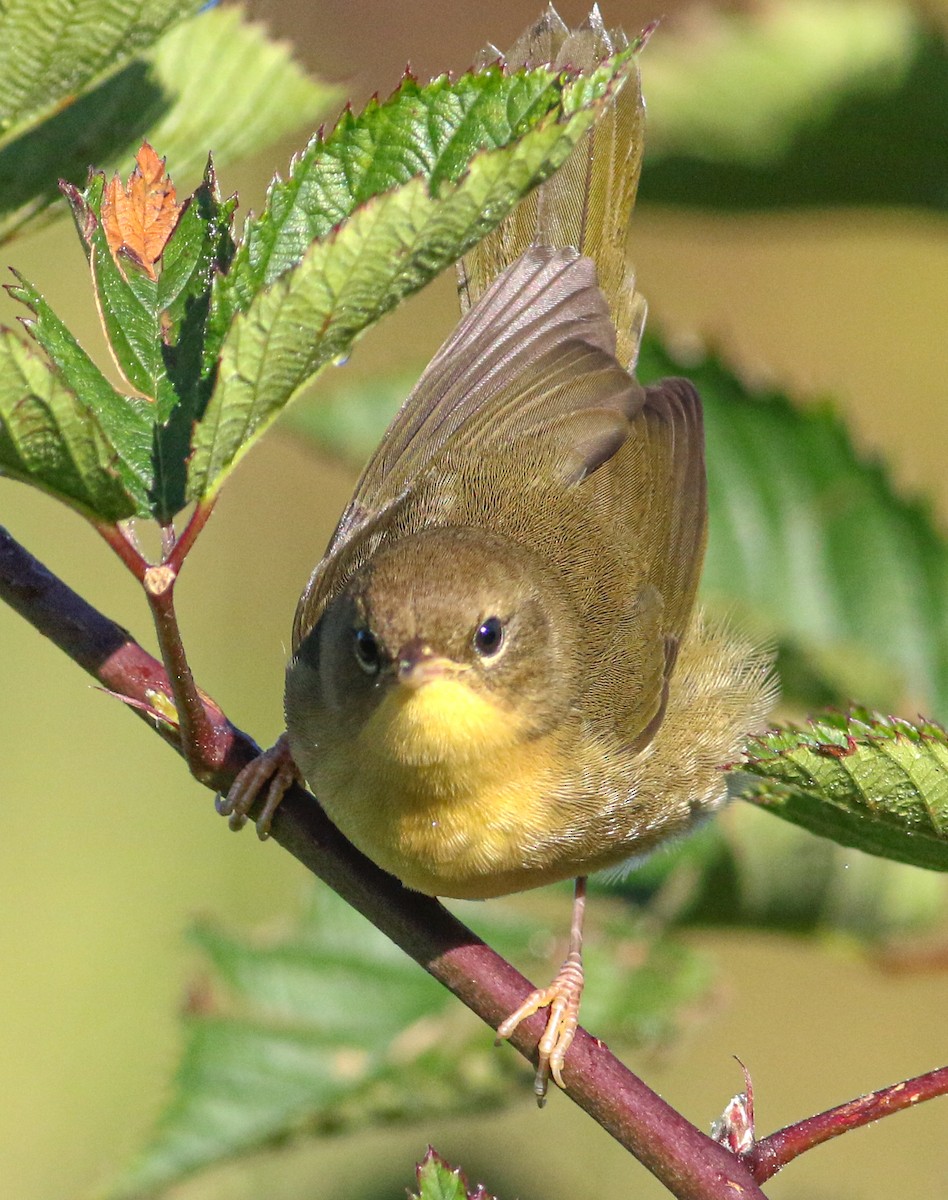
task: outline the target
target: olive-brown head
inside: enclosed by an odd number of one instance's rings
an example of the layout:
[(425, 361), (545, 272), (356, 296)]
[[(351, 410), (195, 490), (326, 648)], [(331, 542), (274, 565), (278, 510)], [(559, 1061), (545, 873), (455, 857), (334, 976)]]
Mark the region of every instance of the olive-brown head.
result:
[(288, 674), (288, 719), (304, 760), (318, 758), (328, 739), (366, 740), (391, 757), (393, 765), (450, 765), (486, 755), (512, 741), (540, 737), (568, 717), (579, 690), (575, 618), (548, 570), (528, 548), (485, 530), (447, 527), (426, 530), (380, 547), (328, 606), (320, 622), (301, 645)]

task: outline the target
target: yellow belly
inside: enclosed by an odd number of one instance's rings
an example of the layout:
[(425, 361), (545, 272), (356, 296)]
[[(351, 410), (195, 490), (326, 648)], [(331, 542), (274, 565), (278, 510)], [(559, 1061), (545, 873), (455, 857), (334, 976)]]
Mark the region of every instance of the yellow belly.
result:
[(564, 875), (539, 860), (538, 847), (549, 838), (550, 821), (563, 820), (553, 797), (561, 791), (562, 735), (535, 736), (517, 716), (467, 686), (462, 677), (446, 677), (429, 681), (419, 688), (393, 687), (352, 744), (326, 747), (320, 757), (319, 778), (312, 781), (329, 816), (357, 847), (411, 888), (431, 894), (482, 899), (533, 886)]

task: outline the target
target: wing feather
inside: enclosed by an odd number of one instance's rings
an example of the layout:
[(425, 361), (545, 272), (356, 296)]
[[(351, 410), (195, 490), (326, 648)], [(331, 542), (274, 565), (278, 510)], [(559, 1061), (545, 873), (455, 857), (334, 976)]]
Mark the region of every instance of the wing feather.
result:
[(597, 282), (594, 265), (571, 248), (533, 247), (502, 273), (441, 347), (391, 424), (365, 470), (330, 544), (330, 551), (352, 534), (355, 528), (400, 493), (443, 453), (446, 445), (463, 425), (468, 452), (478, 453), (490, 443), (515, 434), (509, 413), (519, 411), (526, 429), (540, 406), (555, 414), (574, 381), (588, 371), (614, 372), (610, 392), (641, 393), (615, 362), (615, 332)]
[(646, 400), (622, 449), (589, 481), (590, 501), (605, 537), (611, 536), (621, 561), (614, 571), (598, 571), (602, 586), (600, 620), (607, 621), (609, 611), (626, 613), (613, 623), (614, 651), (601, 650), (601, 713), (603, 721), (615, 721), (614, 708), (610, 715), (609, 697), (620, 684), (620, 676), (634, 672), (637, 686), (629, 690), (630, 703), (620, 718), (619, 731), (625, 743), (640, 746), (650, 740), (661, 723), (672, 672), (691, 621), (703, 559), (707, 525), (703, 424), (700, 398), (687, 380), (669, 379), (646, 389)]

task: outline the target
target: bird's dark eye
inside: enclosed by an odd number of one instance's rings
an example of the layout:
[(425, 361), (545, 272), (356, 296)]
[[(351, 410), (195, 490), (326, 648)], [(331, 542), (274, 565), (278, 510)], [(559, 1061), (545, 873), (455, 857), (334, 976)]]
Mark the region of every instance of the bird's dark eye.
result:
[(475, 651), (482, 657), (492, 657), (500, 651), (504, 641), (504, 627), (500, 618), (493, 616), (486, 619), (475, 631), (473, 641)]
[(362, 670), (371, 675), (376, 674), (380, 668), (380, 651), (376, 638), (367, 628), (359, 628), (354, 631), (354, 653), (357, 661)]

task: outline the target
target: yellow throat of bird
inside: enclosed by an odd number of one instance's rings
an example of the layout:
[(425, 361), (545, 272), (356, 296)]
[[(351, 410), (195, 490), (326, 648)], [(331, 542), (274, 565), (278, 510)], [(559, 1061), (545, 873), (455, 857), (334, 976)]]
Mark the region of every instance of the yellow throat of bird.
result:
[(509, 710), (469, 684), (464, 669), (446, 660), (432, 659), (417, 666), (389, 687), (358, 738), (366, 751), (389, 758), (393, 764), (408, 767), (440, 767), (449, 771), (473, 763), (519, 741), (520, 723)]

